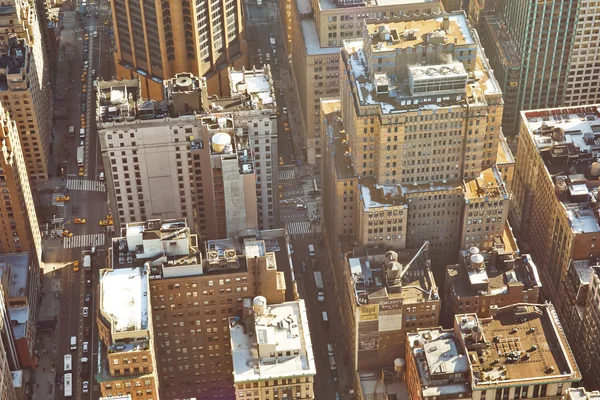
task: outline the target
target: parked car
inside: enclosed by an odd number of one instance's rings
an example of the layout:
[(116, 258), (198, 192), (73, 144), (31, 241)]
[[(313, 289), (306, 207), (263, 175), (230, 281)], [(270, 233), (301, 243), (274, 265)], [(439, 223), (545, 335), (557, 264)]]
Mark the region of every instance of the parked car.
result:
[(89, 308), (87, 307), (83, 307), (82, 312), (84, 317), (88, 317), (89, 315)]
[(86, 341), (87, 342), (83, 342), (82, 347), (82, 351), (85, 353), (87, 353), (89, 350), (88, 342)]
[(84, 381), (82, 385), (82, 392), (84, 393), (88, 393), (89, 391), (89, 383), (88, 381)]
[(91, 300), (91, 296), (89, 293), (85, 295), (85, 303), (89, 303)]
[(86, 219), (84, 218), (75, 218), (74, 221), (75, 224), (84, 224), (86, 223)]

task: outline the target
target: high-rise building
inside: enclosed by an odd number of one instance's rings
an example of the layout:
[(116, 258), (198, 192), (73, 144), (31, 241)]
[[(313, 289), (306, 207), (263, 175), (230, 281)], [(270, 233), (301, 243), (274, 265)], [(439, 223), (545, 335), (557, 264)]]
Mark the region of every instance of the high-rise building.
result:
[(306, 156), (309, 163), (314, 164), (320, 161), (321, 154), (320, 99), (340, 95), (340, 48), (344, 40), (362, 37), (363, 23), (364, 18), (391, 18), (402, 15), (436, 14), (444, 10), (438, 0), (367, 1), (305, 0), (281, 1), (280, 10), (286, 10), (286, 15), (282, 19), (285, 30), (289, 32), (287, 47), (288, 53), (291, 57), (291, 65), (299, 98), (301, 115), (299, 121), (303, 134)]
[(475, 31), (471, 29), (464, 12), (440, 15), (424, 15), (365, 21), (363, 40), (345, 41), (342, 53), (343, 70), (340, 110), (330, 101), (323, 103), (323, 134), (324, 138), (323, 187), (325, 225), (330, 243), (337, 243), (340, 236), (366, 244), (383, 244), (398, 248), (416, 248), (429, 241), (432, 261), (444, 260), (444, 268), (449, 257), (458, 256), (459, 249), (476, 246), (486, 250), (492, 247), (495, 235), (511, 235), (506, 219), (509, 199), (505, 181), (512, 178), (513, 158), (501, 135), (502, 97)]
[(221, 0), (209, 2), (194, 3), (187, 0), (177, 2), (168, 0), (161, 2), (142, 2), (135, 0), (117, 0), (111, 2), (116, 47), (115, 60), (117, 77), (128, 79), (139, 78), (141, 83), (143, 97), (158, 100), (164, 97), (163, 81), (170, 79), (179, 73), (188, 72), (196, 76), (207, 78), (208, 92), (226, 96), (229, 90), (227, 71), (230, 66), (241, 70), (246, 64), (246, 47), (244, 17), (244, 3), (238, 0)]
[(429, 265), (428, 245), (426, 242), (420, 249), (403, 251), (388, 250), (381, 246), (356, 247), (344, 256), (344, 267), (340, 270), (334, 270), (334, 278), (340, 313), (343, 325), (339, 331), (339, 343), (342, 347), (345, 362), (356, 371), (371, 371), (386, 367), (392, 368), (395, 358), (403, 358), (406, 333), (414, 331), (419, 328), (438, 326), (441, 307), (441, 301), (438, 294), (438, 288)]
[[(583, 71), (589, 78), (593, 67), (587, 59), (592, 53), (587, 53), (588, 42), (592, 40), (594, 49), (599, 46), (593, 39), (590, 27), (585, 28), (588, 15), (584, 12), (579, 14), (581, 0), (555, 0), (540, 2), (532, 0), (520, 0), (515, 2), (470, 2), (482, 4), (471, 7), (472, 19), (476, 21), (482, 33), (483, 43), (504, 95), (505, 111), (502, 127), (506, 136), (515, 137), (518, 131), (519, 111), (525, 110), (556, 107), (562, 105), (568, 89), (572, 100), (575, 91), (582, 94), (582, 87), (576, 87), (576, 77), (569, 73), (570, 68), (583, 79)], [(574, 61), (571, 56), (576, 37), (579, 42), (578, 56)], [(488, 12), (491, 8), (496, 12)], [(562, 40), (552, 40), (557, 37)]]
[[(7, 351), (4, 340), (0, 340), (0, 400), (17, 400), (17, 396), (14, 388), (11, 370), (7, 356)], [(5, 322), (3, 318), (0, 318), (0, 332), (10, 328), (10, 326), (5, 326)], [(2, 299), (2, 294), (0, 294), (0, 310), (2, 310), (4, 306)]]
[(568, 389), (581, 381), (581, 374), (552, 305), (548, 303), (543, 305), (522, 304), (495, 309), (491, 318), (479, 319), (476, 314), (457, 314), (452, 329), (423, 329), (408, 335), (406, 354), (406, 380), (410, 399), (423, 399), (445, 395), (449, 398), (471, 398), (475, 400), (543, 398), (557, 400), (564, 397)]
[[(150, 271), (148, 266), (130, 265), (119, 268), (102, 270), (100, 276), (99, 303), (97, 321), (101, 349), (99, 357), (101, 361), (100, 374), (95, 374), (102, 396), (115, 396), (129, 394), (133, 400), (159, 400), (159, 390), (156, 365), (154, 335), (152, 323), (152, 310), (150, 309), (149, 278)], [(97, 370), (86, 357), (86, 361), (81, 363), (84, 369)]]
[(582, 387), (577, 388), (572, 388), (568, 389), (565, 398), (568, 400), (596, 400), (600, 399), (600, 392), (597, 390), (592, 391), (588, 391)]
[[(277, 184), (277, 112), (270, 71), (267, 66), (264, 70), (240, 71), (228, 70), (232, 97), (216, 99), (207, 97), (206, 80), (187, 74), (180, 74), (165, 83), (165, 101), (141, 101), (138, 80), (105, 82), (98, 81), (98, 96), (99, 134), (110, 197), (120, 225), (149, 218), (187, 218), (196, 232), (209, 239), (226, 238), (245, 228), (273, 229), (277, 218), (274, 201)], [(120, 102), (118, 107), (114, 107), (115, 101)]]
[(141, 223), (127, 224), (122, 230), (122, 236), (114, 239), (107, 255), (113, 271), (131, 271), (142, 268), (149, 280), (147, 294), (150, 298), (148, 313), (149, 329), (153, 335), (160, 398), (180, 399), (234, 396), (233, 367), (229, 318), (243, 315), (243, 299), (264, 296), (271, 305), (286, 301), (286, 285), (284, 275), (279, 269), (286, 265), (288, 258), (281, 250), (287, 248), (284, 229), (264, 231), (249, 230), (233, 239), (207, 241), (205, 250), (200, 249), (197, 235), (191, 233), (184, 219), (171, 220), (151, 220)]
[(236, 392), (236, 400), (281, 398), (300, 399), (314, 399), (313, 383), (316, 370), (306, 308), (304, 300), (300, 300), (271, 305), (260, 295), (252, 300), (248, 298), (243, 301), (243, 317), (230, 317), (231, 349), (231, 356), (233, 360), (233, 376)]
[(28, 174), (30, 179), (47, 179), (50, 147), (53, 123), (53, 100), (47, 56), (47, 51), (38, 15), (37, 2), (17, 0), (7, 5), (0, 15), (0, 86), (0, 100), (4, 109), (10, 113), (11, 117), (17, 125)]
[[(0, 105), (0, 166), (2, 170), (0, 174), (0, 186), (3, 192), (4, 200), (0, 206), (0, 214), (3, 224), (0, 234), (0, 253), (17, 253), (29, 251), (39, 261), (41, 256), (41, 238), (25, 160), (20, 141), (16, 123), (9, 117), (9, 113)], [(39, 266), (39, 262), (35, 264)]]
[(496, 236), (496, 242), (490, 252), (480, 252), (476, 247), (461, 251), (461, 263), (447, 266), (445, 283), (446, 287), (443, 305), (445, 321), (457, 314), (475, 313), (481, 318), (491, 317), (493, 306), (501, 307), (513, 304), (524, 303), (538, 304), (541, 285), (536, 266), (529, 255), (518, 256), (518, 249), (511, 249), (509, 244), (504, 243), (501, 237)]
[(562, 310), (563, 297), (558, 295), (561, 283), (565, 278), (571, 260), (583, 260), (600, 256), (600, 250), (596, 245), (600, 232), (598, 189), (597, 181), (600, 174), (600, 166), (595, 157), (595, 137), (600, 118), (600, 108), (596, 106), (588, 106), (525, 111), (521, 112), (521, 121), (519, 133), (518, 154), (513, 183), (513, 198), (510, 217), (522, 250), (532, 254), (540, 272), (545, 294)]

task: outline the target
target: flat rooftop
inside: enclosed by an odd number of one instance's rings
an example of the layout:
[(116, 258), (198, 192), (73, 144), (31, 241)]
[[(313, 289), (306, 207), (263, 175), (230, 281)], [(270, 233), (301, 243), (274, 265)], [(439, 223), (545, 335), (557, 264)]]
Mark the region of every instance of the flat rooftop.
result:
[[(479, 320), (475, 314), (455, 315), (455, 328), (463, 335), (472, 365), (475, 386), (481, 389), (491, 385), (514, 385), (510, 381), (533, 380), (538, 383), (561, 380), (576, 382), (582, 378), (555, 311), (551, 304), (539, 305), (528, 305), (520, 304), (499, 309), (493, 319)], [(475, 324), (481, 327), (482, 335), (476, 338), (472, 331)], [(484, 346), (485, 352), (480, 346), (488, 341), (492, 346)]]
[[(408, 333), (407, 342), (416, 362), (423, 393), (423, 397), (452, 395), (470, 393), (470, 386), (466, 378), (469, 371), (469, 364), (466, 354), (460, 349), (453, 331), (440, 328), (420, 330), (415, 333)], [(458, 377), (451, 382), (446, 378), (447, 374)]]
[(385, 272), (394, 264), (386, 263), (386, 254), (385, 249), (376, 247), (372, 248), (367, 246), (362, 248), (355, 248), (351, 255), (348, 255), (348, 264), (355, 290), (355, 294), (358, 304), (368, 304), (371, 298), (380, 300), (382, 296), (391, 299), (403, 299), (403, 303), (410, 303), (437, 300), (437, 287), (433, 275), (426, 265), (427, 255), (425, 251), (414, 250), (394, 251), (398, 268), (404, 272), (400, 282), (387, 281), (389, 286), (385, 286)]
[(332, 152), (331, 156), (334, 161), (334, 165), (336, 170), (337, 180), (350, 179), (355, 177), (355, 172), (351, 158), (349, 154), (348, 138), (344, 129), (341, 119), (341, 103), (339, 99), (329, 99), (325, 100), (321, 99), (321, 108), (327, 123), (326, 138), (329, 142), (329, 148)]
[(273, 84), (270, 69), (267, 64), (267, 68), (256, 70), (244, 70), (238, 71), (230, 70), (229, 75), (231, 94), (233, 96), (244, 93), (249, 94), (255, 101), (259, 101), (264, 105), (274, 104), (275, 100), (275, 95), (273, 91)]
[(255, 314), (246, 325), (238, 318), (230, 318), (231, 348), (231, 354), (233, 361), (233, 367), (234, 383), (251, 382), (263, 380), (307, 376), (314, 376), (316, 372), (313, 350), (304, 300), (300, 300), (267, 306), (265, 315), (259, 316)]
[(352, 8), (361, 6), (366, 7), (390, 6), (397, 5), (403, 5), (424, 4), (429, 3), (436, 4), (440, 2), (433, 0), (340, 0), (336, 1), (332, 0), (319, 0), (319, 6), (321, 10), (327, 10), (339, 8)]
[(25, 252), (23, 253), (16, 253), (0, 255), (0, 280), (2, 280), (4, 274), (8, 274), (9, 278), (8, 287), (8, 298), (26, 296), (28, 296), (29, 253)]
[(516, 44), (511, 37), (507, 28), (497, 16), (483, 16), (482, 21), (481, 21), (489, 33), (499, 52), (500, 56), (505, 67), (512, 68), (521, 68), (521, 56)]
[(580, 107), (560, 108), (526, 111), (521, 112), (522, 125), (526, 130), (529, 138), (537, 149), (553, 182), (558, 199), (563, 205), (574, 232), (583, 233), (600, 232), (600, 224), (598, 218), (598, 212), (599, 206), (597, 198), (600, 179), (600, 106), (595, 105)]
[(498, 198), (499, 197), (505, 200), (510, 199), (507, 192), (501, 175), (495, 166), (494, 166), (481, 172), (478, 177), (469, 181), (465, 181), (463, 185), (465, 194), (465, 199), (469, 200)]
[[(366, 23), (367, 36), (361, 39), (347, 40), (343, 42), (342, 54), (347, 76), (352, 79), (353, 86), (352, 91), (358, 114), (362, 115), (360, 107), (379, 106), (382, 114), (402, 113), (410, 110), (461, 107), (467, 105), (485, 105), (490, 102), (497, 103), (501, 102), (501, 91), (477, 37), (469, 24), (463, 11), (439, 16), (424, 15), (407, 17), (397, 17), (384, 22), (369, 19)], [(415, 51), (406, 51), (415, 47), (425, 48), (432, 53), (431, 59), (437, 60), (424, 65), (415, 66)], [(400, 61), (392, 66), (387, 62), (382, 70), (377, 65), (382, 56)], [(466, 56), (462, 59), (453, 59), (458, 48), (464, 48)], [(379, 71), (373, 74), (367, 71)], [(372, 47), (366, 50), (366, 46)]]
[(149, 304), (148, 293), (148, 272), (142, 267), (135, 267), (133, 268), (125, 268), (110, 270), (104, 270), (100, 278), (101, 310), (112, 319), (112, 330), (115, 332), (130, 332), (148, 330), (148, 308)]
[[(322, 47), (319, 38), (317, 31), (315, 20), (312, 18), (307, 19), (302, 19), (300, 22), (306, 50), (308, 56), (329, 55), (338, 55), (341, 47)], [(305, 1), (303, 0), (297, 0), (300, 1)]]
[(568, 400), (600, 400), (600, 391), (597, 390), (593, 391), (586, 391), (586, 389), (582, 387), (577, 388), (571, 388), (567, 389), (565, 398)]
[(378, 185), (375, 178), (361, 178), (359, 181), (359, 187), (364, 210), (366, 211), (377, 208), (386, 208), (390, 206), (403, 206), (408, 209), (408, 206), (402, 192), (401, 185)]
[(360, 384), (363, 395), (366, 399), (375, 400), (382, 400), (395, 399), (400, 400), (409, 398), (408, 389), (407, 391), (406, 383), (402, 381), (388, 381), (382, 377), (382, 373), (378, 371), (379, 372), (360, 372), (359, 375)]

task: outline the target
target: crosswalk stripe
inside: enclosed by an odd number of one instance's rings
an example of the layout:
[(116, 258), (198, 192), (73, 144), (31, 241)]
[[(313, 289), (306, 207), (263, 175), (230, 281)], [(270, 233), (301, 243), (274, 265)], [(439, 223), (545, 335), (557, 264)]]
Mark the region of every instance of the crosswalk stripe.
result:
[(295, 222), (291, 222), (287, 223), (287, 226), (288, 234), (293, 235), (303, 234), (307, 234), (311, 233), (312, 229), (311, 228), (311, 222), (309, 221), (293, 221)]
[(102, 246), (105, 242), (105, 233), (96, 233), (94, 234), (77, 235), (72, 237), (65, 237), (64, 240), (63, 246), (65, 249), (81, 247)]
[(92, 180), (74, 179), (67, 179), (66, 187), (70, 190), (96, 191), (102, 192), (106, 191), (104, 182)]
[(293, 170), (279, 170), (279, 180), (291, 180), (295, 179), (295, 171)]

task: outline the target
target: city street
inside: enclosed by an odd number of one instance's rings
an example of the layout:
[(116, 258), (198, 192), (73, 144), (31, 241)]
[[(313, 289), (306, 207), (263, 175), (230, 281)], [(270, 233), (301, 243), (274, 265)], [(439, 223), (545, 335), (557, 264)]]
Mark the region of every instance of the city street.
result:
[[(52, 366), (52, 375), (48, 368), (37, 368), (34, 377), (35, 382), (33, 400), (48, 399), (51, 393), (55, 399), (65, 398), (63, 357), (67, 354), (72, 355), (72, 399), (96, 399), (100, 397), (99, 387), (93, 379), (98, 367), (98, 340), (95, 321), (95, 307), (98, 270), (105, 267), (104, 247), (106, 227), (98, 225), (100, 220), (106, 219), (108, 208), (104, 183), (97, 180), (102, 167), (95, 121), (95, 96), (93, 82), (97, 77), (110, 78), (110, 40), (108, 26), (105, 22), (110, 20), (109, 3), (88, 2), (84, 16), (80, 18), (81, 4), (63, 5), (59, 21), (62, 27), (59, 42), (55, 96), (55, 126), (53, 134), (51, 165), (52, 177), (35, 188), (38, 205), (53, 211), (44, 231), (44, 266), (42, 310), (47, 302), (45, 319), (51, 320), (53, 310), (56, 318), (56, 327), (49, 333), (44, 333), (40, 343), (40, 365)], [(92, 257), (91, 270), (85, 271), (83, 267), (84, 251)], [(76, 149), (80, 146), (84, 148), (83, 168), (79, 168)], [(71, 350), (71, 336), (76, 336), (75, 350)], [(89, 388), (84, 394), (83, 382), (88, 382)], [(80, 264), (77, 272), (73, 265), (75, 260)], [(82, 361), (85, 357), (88, 361), (86, 366)], [(86, 133), (80, 136), (80, 129)]]

